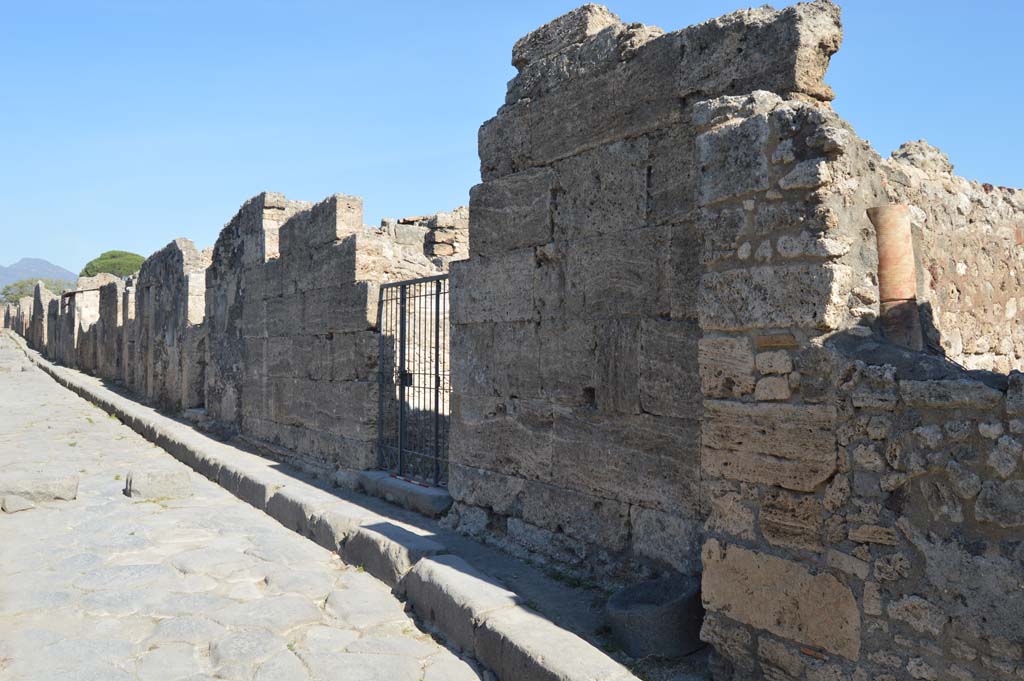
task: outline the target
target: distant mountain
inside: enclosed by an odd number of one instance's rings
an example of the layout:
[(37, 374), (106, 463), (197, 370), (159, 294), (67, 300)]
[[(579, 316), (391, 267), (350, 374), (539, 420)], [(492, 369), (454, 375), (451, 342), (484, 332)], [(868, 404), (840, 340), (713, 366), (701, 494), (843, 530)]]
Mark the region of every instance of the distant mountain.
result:
[(75, 273), (42, 259), (32, 258), (24, 258), (7, 267), (0, 266), (0, 287), (25, 279), (56, 279), (74, 282), (79, 278)]

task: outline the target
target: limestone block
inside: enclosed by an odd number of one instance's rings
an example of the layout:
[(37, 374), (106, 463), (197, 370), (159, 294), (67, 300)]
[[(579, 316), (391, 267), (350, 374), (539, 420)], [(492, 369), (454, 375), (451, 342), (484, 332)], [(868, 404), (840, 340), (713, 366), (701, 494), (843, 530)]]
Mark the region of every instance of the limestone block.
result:
[[(544, 397), (564, 405), (592, 405), (597, 399), (598, 382), (598, 339), (605, 331), (605, 325), (586, 320), (564, 319), (545, 319), (537, 326), (539, 378)], [(528, 375), (532, 368), (532, 361), (519, 363), (517, 372)], [(601, 346), (607, 350), (607, 341)], [(606, 370), (609, 365), (602, 365)]]
[(452, 413), (451, 460), (530, 479), (550, 480), (553, 451), (552, 429), (553, 415), (550, 405), (541, 400), (523, 400), (481, 397), (457, 394), (452, 396)]
[(352, 332), (375, 328), (377, 321), (378, 286), (371, 282), (357, 282), (349, 283), (306, 291), (302, 294), (301, 326), (291, 329), (288, 333), (302, 333), (320, 335), (337, 332)]
[(519, 477), (464, 464), (453, 457), (449, 465), (449, 490), (455, 500), (473, 506), (488, 508), (499, 514), (510, 515), (521, 512), (522, 501), (527, 485), (527, 481)]
[(630, 656), (641, 659), (648, 656), (679, 657), (687, 655), (703, 647), (699, 635), (704, 612), (700, 599), (700, 580), (696, 577), (671, 577), (645, 581), (632, 585), (613, 594), (605, 608), (606, 619), (617, 641)]
[(530, 320), (534, 318), (533, 290), (536, 266), (536, 260), (532, 249), (520, 249), (490, 258), (473, 258), (453, 265), (451, 269), (451, 312), (453, 324), (502, 321), (506, 322)]
[(378, 365), (379, 343), (379, 335), (370, 330), (344, 333), (334, 333), (326, 342), (326, 348), (321, 350), (319, 345), (314, 352), (327, 354), (322, 360), (329, 363), (330, 372), (329, 376), (332, 381), (363, 381), (375, 379)]
[[(540, 350), (539, 328), (533, 321), (460, 324), (452, 329), (452, 382), (458, 392), (466, 395), (510, 396), (514, 395), (523, 398), (536, 398), (542, 395), (540, 363), (545, 363), (547, 352), (555, 352), (555, 361), (571, 358), (570, 352), (558, 352), (551, 348), (544, 352)], [(557, 337), (555, 341), (560, 341), (571, 349), (573, 338)], [(588, 380), (575, 385), (589, 384)], [(545, 338), (550, 338), (553, 334), (547, 333)], [(545, 380), (551, 378), (544, 373)], [(585, 366), (589, 373), (591, 367)]]
[(743, 481), (774, 485), (798, 491), (810, 492), (830, 477), (837, 467), (835, 436), (833, 430), (836, 414), (835, 408), (826, 406), (764, 403), (750, 404), (706, 399), (701, 426), (703, 468), (710, 474)]
[(767, 190), (769, 186), (769, 164), (766, 153), (769, 135), (768, 117), (762, 114), (753, 116), (745, 120), (736, 120), (698, 135), (696, 139), (696, 154), (697, 162), (702, 170), (699, 191), (699, 201), (702, 206), (737, 196)]
[(11, 514), (31, 509), (35, 507), (32, 502), (20, 496), (12, 494), (8, 494), (0, 498), (0, 509), (5, 513)]
[(309, 210), (298, 213), (282, 225), (279, 232), (281, 255), (288, 256), (306, 250), (331, 243), (362, 228), (362, 201), (361, 197), (336, 194), (312, 206)]
[(702, 523), (699, 518), (691, 516), (682, 516), (633, 505), (630, 509), (630, 539), (632, 552), (637, 555), (663, 563), (683, 574), (695, 574), (699, 569), (696, 559), (699, 554), (699, 545), (702, 533)]
[(861, 626), (859, 609), (853, 592), (830, 574), (813, 574), (800, 564), (727, 544), (711, 539), (706, 542), (702, 553), (704, 569), (702, 585), (702, 598), (708, 611), (728, 614), (730, 618), (808, 646), (818, 647), (851, 660), (859, 659)]
[(612, 416), (578, 408), (578, 410), (557, 410), (554, 415), (553, 479), (557, 485), (602, 497), (619, 500), (682, 515), (696, 514), (699, 497), (699, 424), (696, 420), (676, 419), (648, 415)]
[(640, 402), (643, 412), (679, 418), (697, 418), (702, 407), (702, 398), (698, 375), (698, 340), (701, 334), (695, 323), (689, 321), (643, 320), (640, 325), (640, 346), (639, 351), (640, 377), (639, 382)]
[(125, 480), (124, 494), (129, 497), (149, 500), (189, 498), (192, 494), (190, 475), (187, 470), (149, 471), (142, 471), (132, 470), (127, 473)]
[[(649, 173), (647, 191), (649, 206), (649, 218), (655, 224), (677, 223), (687, 219), (695, 207), (698, 184), (697, 166), (694, 154), (695, 134), (691, 126), (680, 125), (649, 136)], [(689, 251), (695, 253), (691, 242)]]
[(942, 380), (922, 381), (906, 380), (899, 382), (900, 397), (908, 406), (947, 409), (967, 408), (982, 410), (990, 410), (999, 406), (1004, 396), (1001, 392), (980, 382), (967, 379), (959, 380)]
[(710, 510), (706, 524), (706, 528), (709, 533), (719, 533), (751, 541), (755, 539), (754, 518), (754, 511), (743, 503), (743, 498), (740, 494), (732, 492), (726, 492), (713, 495), (709, 502)]
[(641, 340), (640, 333), (641, 321), (633, 319), (609, 320), (595, 330), (596, 342), (594, 387), (595, 405), (601, 413), (640, 414), (640, 392)]
[(504, 681), (632, 681), (636, 678), (624, 667), (587, 642), (526, 608), (516, 607), (498, 610), (487, 615), (475, 631), (474, 642), (475, 657)]
[(1024, 480), (1011, 480), (1006, 482), (989, 481), (984, 483), (976, 502), (976, 516), (980, 522), (991, 524), (1004, 528), (1015, 528), (1024, 526)]
[(349, 564), (361, 566), (369, 573), (393, 587), (412, 569), (413, 565), (423, 557), (436, 555), (446, 552), (445, 546), (437, 541), (414, 531), (412, 527), (402, 526), (389, 522), (376, 522), (371, 524), (358, 527), (339, 548), (339, 555)]
[(512, 64), (521, 71), (535, 61), (562, 51), (586, 40), (607, 28), (622, 24), (618, 17), (602, 5), (588, 4), (577, 8), (534, 30), (516, 42), (512, 51)]
[(470, 190), (469, 234), (470, 250), (473, 256), (493, 256), (519, 248), (543, 245), (552, 239), (552, 212), (555, 180), (555, 173), (549, 169), (532, 169), (477, 185)]
[(754, 377), (755, 360), (748, 337), (703, 336), (698, 342), (699, 372), (702, 392), (706, 397), (719, 398), (740, 398), (754, 391), (755, 384)]
[(642, 139), (621, 141), (585, 152), (554, 164), (558, 185), (553, 206), (552, 219), (555, 240), (570, 240), (589, 237), (615, 237), (645, 225), (647, 206), (647, 142)]
[(77, 496), (79, 480), (77, 475), (56, 475), (5, 473), (0, 476), (0, 497), (13, 496), (18, 496), (35, 503), (57, 500), (74, 500)]
[(791, 395), (791, 390), (788, 377), (776, 376), (767, 376), (758, 380), (755, 387), (754, 396), (755, 400), (760, 401), (784, 401), (789, 399)]
[(436, 626), (452, 641), (464, 651), (472, 652), (474, 644), (474, 630), (489, 613), (517, 605), (519, 600), (516, 594), (506, 589), (489, 577), (478, 571), (461, 558), (451, 555), (440, 555), (420, 559), (400, 582), (398, 589), (416, 612)]
[(669, 226), (670, 254), (669, 270), (667, 276), (668, 313), (671, 318), (677, 320), (696, 320), (698, 316), (700, 281), (705, 269), (701, 257), (699, 229), (693, 220), (687, 220)]
[(570, 537), (599, 545), (608, 550), (617, 551), (626, 548), (629, 535), (629, 507), (625, 504), (611, 500), (532, 482), (527, 486), (528, 492), (522, 503), (522, 520), (542, 528), (564, 533)]
[(846, 300), (853, 272), (848, 267), (831, 263), (776, 266), (765, 266), (706, 273), (701, 280), (700, 321), (704, 330), (744, 330), (752, 328), (765, 328), (799, 326), (823, 330), (839, 328), (847, 316)]
[(592, 319), (601, 319), (611, 317), (649, 317), (664, 309), (668, 285), (669, 253), (668, 228), (650, 227), (622, 233), (616, 241), (601, 237), (581, 239), (564, 246), (565, 308), (569, 314)]
[(768, 493), (759, 515), (761, 533), (770, 545), (793, 547), (812, 551), (821, 551), (821, 538), (823, 526), (821, 502), (816, 497), (800, 496), (778, 491)]
[(765, 374), (779, 374), (786, 375), (793, 371), (793, 363), (790, 354), (784, 350), (774, 350), (776, 351), (761, 352), (756, 355), (755, 360), (755, 366), (758, 372)]

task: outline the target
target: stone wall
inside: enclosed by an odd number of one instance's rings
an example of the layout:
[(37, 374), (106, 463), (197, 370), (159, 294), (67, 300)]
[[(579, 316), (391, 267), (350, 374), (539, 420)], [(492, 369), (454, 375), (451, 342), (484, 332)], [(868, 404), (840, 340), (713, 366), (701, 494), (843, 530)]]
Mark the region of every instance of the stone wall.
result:
[(45, 353), (48, 336), (48, 313), (50, 302), (58, 298), (60, 294), (55, 294), (45, 287), (41, 281), (36, 283), (33, 293), (33, 304), (28, 341), (30, 347), (40, 352)]
[(211, 258), (210, 252), (200, 252), (189, 239), (177, 239), (146, 259), (141, 268), (135, 284), (136, 341), (134, 350), (137, 364), (134, 387), (137, 392), (159, 407), (174, 412), (203, 405), (204, 367), (206, 363), (203, 324), (205, 309), (205, 273)]
[(99, 297), (100, 313), (96, 328), (96, 336), (99, 349), (97, 355), (97, 375), (113, 382), (121, 379), (124, 330), (122, 325), (121, 312), (125, 288), (123, 280), (118, 280), (100, 286)]
[[(724, 232), (748, 220), (765, 234), (786, 226), (791, 212), (804, 219), (800, 207), (756, 216), (746, 206), (781, 176), (788, 176), (781, 204), (808, 183), (815, 168), (800, 166), (791, 153), (740, 174), (736, 168), (754, 146), (761, 154), (772, 135), (766, 110), (781, 101), (767, 92), (717, 102), (708, 98), (762, 88), (793, 96), (794, 103), (831, 96), (821, 78), (840, 37), (835, 7), (819, 3), (776, 12), (766, 9), (744, 11), (673, 33), (621, 21), (602, 7), (587, 5), (524, 37), (512, 51), (518, 74), (510, 83), (505, 105), (480, 129), (481, 183), (470, 192), (470, 260), (453, 268), (453, 403), (451, 487), (460, 528), (545, 560), (553, 560), (592, 575), (625, 582), (662, 569), (698, 573), (700, 536), (706, 512), (700, 463), (702, 399), (698, 356), (702, 330), (734, 310), (728, 298), (732, 284), (748, 286), (717, 259), (716, 221)], [(782, 296), (830, 276), (818, 261), (792, 267), (780, 291), (766, 290), (762, 307), (788, 304)], [(815, 255), (819, 244), (808, 234), (787, 257), (797, 262)], [(749, 399), (755, 387), (721, 381), (732, 397)], [(705, 267), (715, 271), (708, 295), (698, 296)], [(778, 121), (777, 126), (801, 125), (799, 120)], [(790, 380), (777, 374), (766, 386)]]
[(377, 369), (378, 338), (376, 329), (379, 283), (442, 273), (452, 256), (434, 254), (445, 242), (429, 235), (460, 230), (436, 228), (456, 223), (440, 214), (411, 224), (388, 221), (377, 231), (362, 225), (361, 199), (337, 194), (315, 205), (289, 201), (279, 194), (263, 194), (246, 203), (218, 240), (209, 277), (210, 361), (206, 392), (209, 416), (234, 425), (242, 435), (291, 451), (295, 463), (333, 480), (376, 465)]
[(919, 294), (929, 346), (968, 368), (1002, 372), (1024, 368), (1024, 324), (1016, 313), (1024, 303), (1019, 297), (1024, 260), (1024, 192), (967, 180), (953, 175), (953, 166), (942, 152), (922, 141), (903, 145), (884, 164), (889, 199), (911, 205), (919, 279)]

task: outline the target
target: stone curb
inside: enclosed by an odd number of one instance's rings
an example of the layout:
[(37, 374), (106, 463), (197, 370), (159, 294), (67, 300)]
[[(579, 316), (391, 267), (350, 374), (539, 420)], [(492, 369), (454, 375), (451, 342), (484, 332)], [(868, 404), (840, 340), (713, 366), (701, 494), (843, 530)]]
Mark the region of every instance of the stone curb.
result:
[(634, 675), (590, 643), (520, 604), (522, 599), (457, 556), (449, 554), (445, 546), (418, 528), (398, 523), (273, 468), (273, 462), (213, 440), (151, 408), (84, 380), (76, 372), (54, 365), (29, 349), (21, 337), (9, 332), (33, 364), (68, 389), (107, 412), (190, 467), (289, 528), (339, 554), (347, 563), (361, 567), (393, 588), (418, 615), (438, 629), (452, 643), (474, 657), (503, 681), (639, 681)]

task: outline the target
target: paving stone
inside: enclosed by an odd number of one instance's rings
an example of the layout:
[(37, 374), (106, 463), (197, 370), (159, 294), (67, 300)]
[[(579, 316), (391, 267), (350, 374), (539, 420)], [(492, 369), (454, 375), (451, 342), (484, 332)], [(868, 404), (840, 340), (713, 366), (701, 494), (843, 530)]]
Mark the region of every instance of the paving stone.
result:
[(0, 502), (0, 507), (4, 513), (15, 513), (31, 509), (35, 507), (33, 503), (23, 497), (13, 494), (8, 494), (4, 496)]

